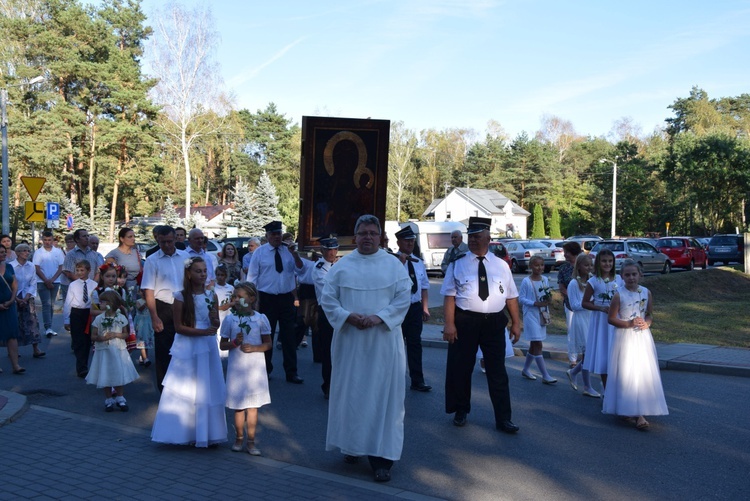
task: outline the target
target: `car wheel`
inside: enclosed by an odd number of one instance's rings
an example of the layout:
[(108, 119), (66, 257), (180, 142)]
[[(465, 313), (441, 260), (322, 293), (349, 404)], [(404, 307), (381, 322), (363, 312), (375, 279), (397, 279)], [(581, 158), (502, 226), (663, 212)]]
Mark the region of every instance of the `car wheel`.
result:
[(687, 271), (693, 271), (695, 266), (693, 265), (695, 264), (693, 260), (692, 259), (687, 267)]
[(662, 274), (669, 274), (671, 271), (671, 264), (669, 261), (665, 261), (663, 271), (662, 269)]
[(702, 269), (705, 270), (707, 269), (708, 265), (708, 260), (706, 259), (705, 258), (702, 265)]
[(520, 271), (518, 264), (516, 260), (512, 260), (511, 265), (511, 269), (512, 273), (519, 273)]

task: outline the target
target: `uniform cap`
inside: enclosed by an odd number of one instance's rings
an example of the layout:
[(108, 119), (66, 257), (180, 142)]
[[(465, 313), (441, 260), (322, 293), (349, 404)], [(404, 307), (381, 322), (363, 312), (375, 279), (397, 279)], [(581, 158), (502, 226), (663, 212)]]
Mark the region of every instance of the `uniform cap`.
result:
[(491, 218), (473, 217), (469, 217), (469, 224), (467, 230), (467, 234), (472, 234), (481, 232), (485, 230), (489, 230), (491, 225)]
[(323, 238), (319, 240), (321, 248), (326, 249), (335, 249), (339, 247), (339, 244), (337, 238), (333, 237), (329, 237), (331, 238)]
[(407, 240), (412, 239), (416, 239), (416, 236), (413, 230), (410, 226), (406, 226), (402, 228), (402, 229), (395, 233), (396, 238), (399, 239)]
[(282, 230), (282, 222), (280, 221), (272, 221), (263, 226), (265, 230), (265, 231), (273, 233), (274, 232), (281, 232)]

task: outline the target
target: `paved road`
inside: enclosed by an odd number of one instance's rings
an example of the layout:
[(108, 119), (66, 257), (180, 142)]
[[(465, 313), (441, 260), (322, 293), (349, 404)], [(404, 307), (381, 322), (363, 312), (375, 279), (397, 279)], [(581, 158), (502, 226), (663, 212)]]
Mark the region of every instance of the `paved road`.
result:
[[(750, 378), (667, 371), (662, 374), (671, 416), (652, 418), (652, 430), (642, 433), (612, 417), (600, 414), (600, 401), (583, 397), (563, 382), (565, 365), (552, 359), (547, 363), (560, 382), (556, 387), (524, 380), (519, 377), (521, 357), (508, 361), (515, 422), (522, 427), (517, 437), (496, 433), (484, 377), (476, 371), (472, 411), (466, 428), (455, 428), (443, 408), (444, 348), (425, 348), (424, 359), (426, 378), (435, 390), (427, 394), (408, 392), (406, 402), (406, 432), (403, 459), (395, 466), (389, 487), (407, 498), (411, 492), (455, 500), (537, 499), (740, 499), (746, 497), (747, 473), (750, 468), (750, 430), (746, 423), (750, 412)], [(34, 406), (27, 417), (0, 428), (0, 443), (4, 443), (0, 465), (9, 477), (23, 476), (36, 467), (35, 478), (48, 487), (44, 473), (51, 463), (59, 470), (62, 463), (82, 464), (68, 473), (90, 484), (93, 468), (99, 466), (85, 459), (96, 451), (105, 450), (120, 469), (117, 453), (124, 440), (137, 464), (125, 465), (128, 497), (167, 492), (185, 492), (177, 478), (154, 483), (150, 474), (141, 494), (131, 492), (140, 481), (139, 472), (153, 466), (168, 475), (180, 475), (182, 462), (199, 470), (217, 462), (226, 471), (246, 471), (248, 492), (252, 492), (252, 475), (264, 473), (262, 465), (246, 455), (232, 454), (227, 447), (207, 452), (212, 459), (207, 464), (199, 452), (151, 444), (147, 437), (159, 399), (150, 380), (151, 370), (139, 368), (144, 377), (127, 387), (131, 412), (104, 414), (101, 393), (74, 376), (68, 337), (52, 338), (45, 361), (30, 358), (30, 347), (23, 350), (27, 376), (11, 376), (4, 361), (0, 384), (2, 389), (26, 394)], [(311, 499), (374, 498), (353, 487), (348, 496), (335, 479), (346, 478), (369, 484), (372, 475), (366, 465), (345, 465), (338, 453), (324, 451), (327, 405), (319, 389), (319, 365), (312, 363), (309, 349), (300, 350), (300, 375), (306, 379), (305, 385), (288, 385), (278, 373), (271, 380), (272, 405), (262, 408), (257, 442), (265, 457), (325, 475), (332, 474), (330, 494), (315, 475), (308, 480)], [(237, 496), (236, 483), (212, 480), (208, 496)], [(267, 498), (291, 498), (283, 484), (262, 485)], [(64, 435), (69, 426), (84, 434), (91, 428), (91, 443)], [(290, 466), (288, 482), (304, 482)], [(375, 498), (387, 497), (387, 491), (376, 491)], [(107, 491), (117, 496), (116, 486)], [(5, 444), (13, 444), (10, 454)]]

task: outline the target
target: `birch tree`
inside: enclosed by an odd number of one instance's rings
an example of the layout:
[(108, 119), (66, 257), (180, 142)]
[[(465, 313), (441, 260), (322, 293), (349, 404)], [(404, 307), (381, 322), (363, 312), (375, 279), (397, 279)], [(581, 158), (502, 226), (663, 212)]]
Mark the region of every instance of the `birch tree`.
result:
[(175, 140), (183, 161), (185, 176), (185, 220), (190, 219), (191, 193), (191, 180), (190, 149), (199, 138), (216, 133), (222, 128), (229, 107), (227, 98), (220, 90), (222, 86), (218, 65), (215, 61), (215, 52), (219, 42), (214, 20), (208, 7), (197, 6), (190, 10), (173, 3), (155, 15), (154, 39), (151, 48), (151, 64), (155, 77), (160, 80), (154, 89), (154, 100), (164, 107), (159, 124), (167, 134)]

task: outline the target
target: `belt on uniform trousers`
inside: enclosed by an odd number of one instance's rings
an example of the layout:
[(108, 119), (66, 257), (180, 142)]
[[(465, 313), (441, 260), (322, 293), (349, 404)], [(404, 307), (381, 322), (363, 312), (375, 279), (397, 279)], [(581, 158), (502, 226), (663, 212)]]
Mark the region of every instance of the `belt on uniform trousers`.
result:
[(292, 291), (291, 291), (284, 293), (275, 294), (262, 291), (259, 291), (259, 294), (263, 294), (269, 296), (279, 297), (281, 296), (292, 295)]
[(421, 304), (423, 302), (420, 300), (418, 301), (412, 302), (411, 305), (417, 304)]
[(473, 318), (491, 319), (503, 314), (503, 311), (491, 313), (487, 313), (475, 312), (467, 310), (462, 309), (456, 306), (456, 312)]

